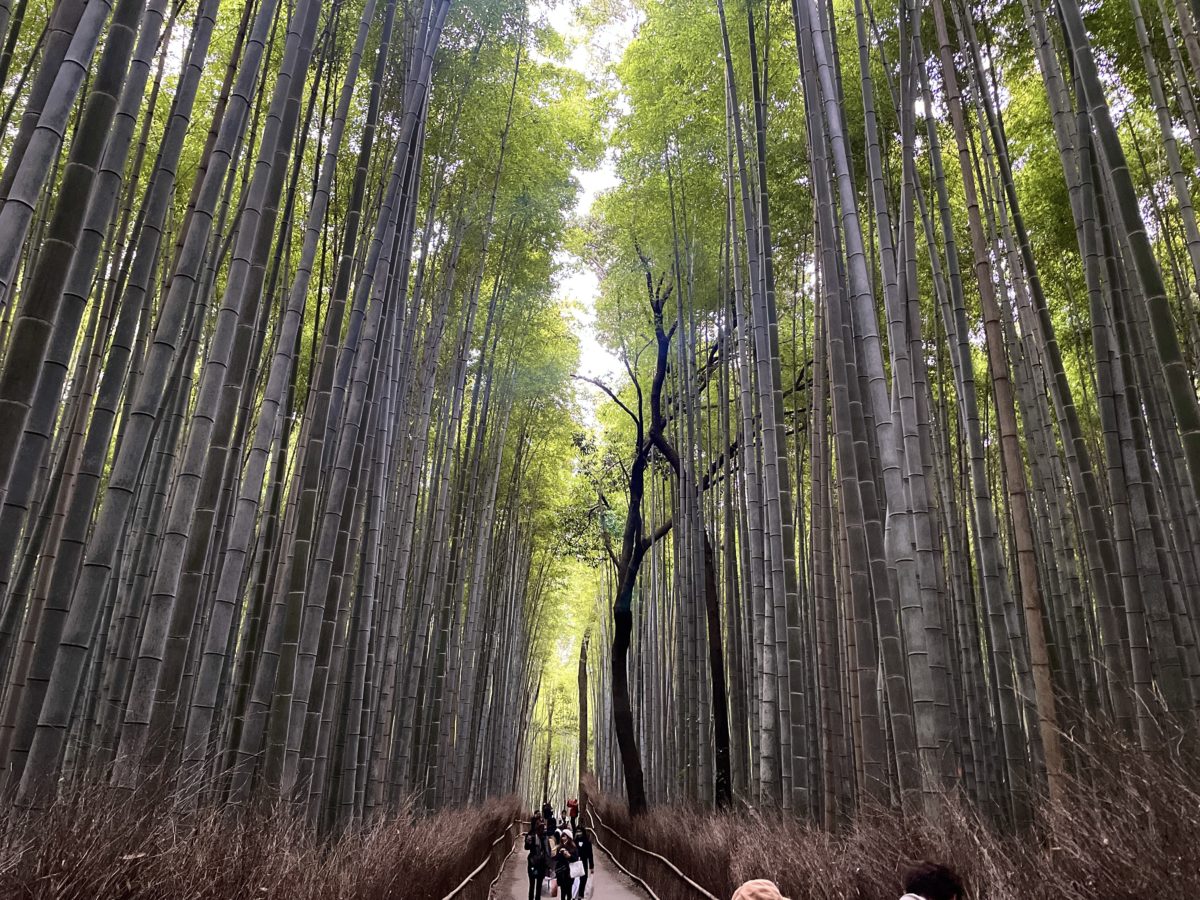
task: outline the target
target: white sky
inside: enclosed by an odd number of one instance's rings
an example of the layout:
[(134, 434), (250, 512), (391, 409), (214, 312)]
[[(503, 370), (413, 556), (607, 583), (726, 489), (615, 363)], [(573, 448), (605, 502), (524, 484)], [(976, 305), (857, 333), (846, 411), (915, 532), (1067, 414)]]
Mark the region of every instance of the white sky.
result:
[[(555, 259), (562, 265), (556, 285), (556, 294), (571, 311), (569, 316), (580, 345), (580, 360), (577, 374), (598, 379), (613, 386), (624, 372), (623, 364), (598, 341), (595, 329), (595, 305), (599, 292), (598, 280), (595, 274), (573, 255), (561, 250)], [(589, 42), (583, 28), (577, 26), (570, 0), (536, 0), (531, 7), (534, 17), (542, 17), (574, 45), (566, 64), (593, 79), (601, 79), (609, 62), (617, 59), (634, 31), (632, 23), (618, 16), (594, 32)], [(607, 152), (598, 169), (573, 171), (582, 188), (573, 212), (579, 217), (587, 214), (598, 194), (618, 183), (611, 154)], [(585, 422), (594, 424), (596, 407), (605, 399), (602, 391), (586, 383), (578, 382), (577, 387)]]

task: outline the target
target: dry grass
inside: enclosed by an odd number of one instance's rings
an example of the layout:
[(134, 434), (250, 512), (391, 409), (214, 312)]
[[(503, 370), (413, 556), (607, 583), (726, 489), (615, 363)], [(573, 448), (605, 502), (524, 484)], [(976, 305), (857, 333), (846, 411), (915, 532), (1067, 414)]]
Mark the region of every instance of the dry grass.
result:
[[(1041, 810), (1035, 828), (1018, 835), (1000, 833), (968, 805), (953, 802), (935, 819), (876, 812), (865, 814), (843, 834), (830, 834), (790, 818), (752, 811), (721, 813), (673, 808), (652, 809), (646, 816), (631, 821), (621, 800), (590, 795), (607, 823), (633, 842), (665, 856), (691, 878), (721, 898), (727, 898), (742, 881), (760, 877), (773, 879), (792, 900), (895, 900), (901, 894), (898, 871), (913, 860), (928, 859), (952, 865), (966, 878), (973, 900), (1148, 900), (1152, 898), (1200, 898), (1200, 776), (1194, 764), (1155, 759), (1108, 741), (1106, 758), (1086, 761), (1087, 781), (1075, 781), (1062, 805)], [(664, 900), (694, 900), (695, 895), (660, 863), (619, 843), (600, 827), (600, 838), (627, 867), (648, 881)]]
[(332, 837), (322, 837), (294, 816), (279, 810), (260, 809), (236, 814), (217, 808), (193, 809), (148, 791), (133, 799), (112, 789), (93, 785), (64, 797), (45, 812), (4, 822), (8, 837), (0, 851), (0, 896), (8, 900), (160, 900), (272, 900), (352, 900), (438, 900), (455, 887), (490, 854), (492, 863), (461, 897), (480, 900), (512, 842), (490, 845), (521, 812), (515, 799), (493, 800), (471, 808), (418, 817), (409, 807)]

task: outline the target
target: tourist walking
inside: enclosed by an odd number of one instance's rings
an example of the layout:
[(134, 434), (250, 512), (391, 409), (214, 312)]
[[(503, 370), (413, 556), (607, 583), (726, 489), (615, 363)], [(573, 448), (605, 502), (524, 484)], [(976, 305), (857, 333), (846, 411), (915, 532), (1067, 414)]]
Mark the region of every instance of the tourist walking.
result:
[(535, 814), (531, 819), (529, 832), (525, 836), (525, 848), (527, 852), (527, 867), (529, 882), (528, 900), (539, 900), (541, 882), (545, 878), (550, 865), (551, 855), (544, 821)]
[(582, 898), (587, 896), (586, 890), (589, 878), (594, 872), (595, 867), (592, 844), (585, 828), (580, 828), (575, 833), (575, 842), (578, 849), (578, 856), (583, 868), (577, 887), (576, 896)]
[(572, 865), (579, 862), (578, 850), (569, 834), (564, 833), (554, 855), (555, 871), (561, 900), (567, 900), (573, 896), (572, 890), (575, 877), (572, 871)]

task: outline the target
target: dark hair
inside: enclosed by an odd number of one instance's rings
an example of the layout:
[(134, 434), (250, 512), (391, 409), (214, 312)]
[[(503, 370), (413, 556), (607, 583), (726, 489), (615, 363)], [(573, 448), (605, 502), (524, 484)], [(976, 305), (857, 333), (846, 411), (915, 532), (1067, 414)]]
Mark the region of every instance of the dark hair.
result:
[(928, 900), (966, 900), (966, 889), (960, 877), (949, 867), (928, 862), (921, 862), (909, 867), (904, 873), (903, 882), (905, 892), (916, 894)]

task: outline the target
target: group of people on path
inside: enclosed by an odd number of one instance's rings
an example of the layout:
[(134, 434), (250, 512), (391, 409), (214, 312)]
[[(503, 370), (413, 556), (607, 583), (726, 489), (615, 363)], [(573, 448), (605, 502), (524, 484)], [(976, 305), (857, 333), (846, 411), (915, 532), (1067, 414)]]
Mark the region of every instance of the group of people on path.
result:
[(528, 900), (539, 900), (540, 896), (558, 897), (565, 900), (590, 896), (588, 892), (588, 881), (595, 869), (592, 845), (586, 829), (578, 824), (578, 802), (573, 799), (568, 801), (567, 807), (556, 816), (553, 807), (546, 798), (540, 813), (536, 812), (531, 817), (529, 830), (525, 836), (524, 845), (527, 852), (527, 868), (529, 880)]
[[(534, 812), (530, 819), (529, 830), (524, 836), (529, 884), (528, 900), (539, 900), (543, 896), (571, 900), (588, 897), (588, 882), (595, 869), (592, 845), (586, 829), (578, 823), (578, 802), (572, 798), (558, 816), (547, 798), (540, 812)], [(904, 895), (900, 900), (968, 900), (966, 888), (959, 876), (946, 866), (922, 861), (910, 867), (902, 875)], [(734, 894), (732, 900), (785, 900), (775, 883), (763, 878), (744, 883)]]

